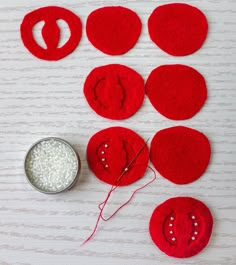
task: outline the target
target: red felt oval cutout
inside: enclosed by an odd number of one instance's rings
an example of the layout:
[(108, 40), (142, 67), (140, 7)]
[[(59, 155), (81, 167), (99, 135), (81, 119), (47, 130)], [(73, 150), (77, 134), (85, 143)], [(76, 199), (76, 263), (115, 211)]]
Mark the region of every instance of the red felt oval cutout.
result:
[(146, 170), (149, 159), (149, 153), (147, 145), (144, 148), (134, 161), (127, 172), (126, 172), (118, 183), (116, 182), (125, 169), (145, 144), (144, 140), (136, 133), (129, 129), (121, 127), (111, 127), (100, 131), (91, 137), (87, 146), (87, 160), (90, 168), (96, 176), (97, 178), (106, 183), (113, 185), (121, 186), (128, 185), (136, 181), (141, 178), (144, 174)]
[(145, 91), (144, 86), (144, 80), (137, 72), (130, 68), (122, 65), (115, 64), (111, 64), (95, 68), (91, 71), (86, 79), (84, 86), (84, 94), (90, 106), (95, 112), (103, 117), (111, 119), (115, 119), (119, 120), (127, 118), (133, 115), (141, 106), (143, 102), (144, 98)]
[[(82, 33), (82, 25), (79, 17), (70, 11), (64, 8), (56, 6), (46, 6), (33, 11), (27, 14), (24, 18), (21, 25), (21, 37), (23, 42), (25, 46), (32, 54), (38, 58), (51, 61), (54, 60), (58, 60), (66, 56), (72, 52), (76, 48), (80, 41)], [(56, 21), (60, 19), (64, 20), (68, 24), (71, 34), (69, 39), (62, 47), (58, 47), (60, 36), (60, 30), (56, 22)], [(34, 38), (33, 33), (33, 28), (39, 21), (45, 21), (44, 27), (42, 29), (42, 35), (47, 46), (46, 50), (38, 44)]]
[(100, 8), (94, 11), (89, 15), (87, 20), (86, 27), (87, 36), (92, 45), (104, 53), (110, 55), (120, 55), (125, 53), (131, 49), (136, 43), (140, 35), (142, 26), (141, 21), (137, 14), (131, 10), (127, 8), (119, 6), (110, 6), (106, 7)]
[(197, 51), (203, 44), (206, 38), (208, 30), (208, 25), (207, 20), (205, 16), (200, 10), (195, 7), (182, 3), (174, 3), (160, 6), (155, 9), (149, 18), (148, 23), (148, 28), (150, 36), (153, 42), (161, 49), (167, 53), (171, 55), (178, 56), (182, 56), (191, 54)]
[(164, 129), (156, 133), (151, 143), (150, 156), (151, 161), (158, 172), (164, 177), (172, 182), (176, 184), (187, 184), (192, 182), (198, 179), (205, 171), (209, 163), (211, 154), (211, 150), (209, 141), (207, 137), (202, 133), (196, 130), (182, 126), (178, 126)]
[(159, 112), (164, 116), (170, 119), (177, 120), (181, 120), (188, 119), (192, 117), (201, 109), (205, 102), (207, 98), (207, 90), (206, 83), (204, 78), (199, 72), (192, 68), (184, 65), (163, 65), (158, 67), (151, 72), (146, 83), (146, 92), (152, 104), (158, 112)]
[(207, 206), (198, 200), (190, 197), (177, 197), (169, 199), (157, 207), (152, 214), (149, 225), (149, 229), (152, 240), (160, 250), (170, 256), (178, 258), (187, 258), (196, 255), (205, 248), (209, 241), (212, 232), (213, 220), (211, 213)]

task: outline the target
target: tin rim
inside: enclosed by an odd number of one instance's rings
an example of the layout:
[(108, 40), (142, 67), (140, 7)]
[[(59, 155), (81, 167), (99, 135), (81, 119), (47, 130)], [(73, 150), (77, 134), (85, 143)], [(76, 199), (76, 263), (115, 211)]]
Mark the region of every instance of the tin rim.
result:
[[(24, 163), (24, 170), (26, 178), (28, 182), (33, 188), (42, 193), (49, 194), (57, 194), (70, 189), (75, 185), (78, 179), (81, 167), (81, 163), (79, 155), (77, 153), (70, 143), (65, 140), (62, 139), (57, 137), (47, 137), (39, 140), (33, 144), (31, 146), (28, 150), (25, 156)], [(55, 140), (60, 142), (66, 145), (72, 151), (76, 158), (77, 164), (77, 168), (76, 173), (73, 178), (70, 184), (64, 188), (60, 190), (54, 191), (46, 191), (40, 188), (33, 184), (27, 172), (26, 165), (26, 163), (28, 156), (33, 149), (40, 143), (49, 140)]]

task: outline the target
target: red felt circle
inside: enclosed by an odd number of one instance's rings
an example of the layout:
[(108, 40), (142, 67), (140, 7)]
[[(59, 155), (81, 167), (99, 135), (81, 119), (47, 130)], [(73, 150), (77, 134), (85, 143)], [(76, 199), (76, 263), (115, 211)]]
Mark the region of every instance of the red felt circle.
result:
[(202, 133), (196, 130), (182, 126), (177, 126), (165, 129), (164, 129), (156, 133), (151, 143), (150, 156), (151, 161), (158, 172), (164, 177), (172, 182), (176, 184), (187, 184), (192, 182), (199, 178), (205, 171), (209, 163), (211, 154), (210, 144), (208, 138)]
[(125, 53), (131, 49), (136, 43), (140, 35), (142, 26), (141, 21), (137, 14), (131, 10), (127, 8), (119, 6), (110, 6), (106, 7), (100, 8), (94, 11), (89, 15), (87, 20), (86, 27), (87, 36), (90, 42), (98, 49), (104, 53), (110, 55), (120, 55)]
[(133, 115), (141, 106), (143, 102), (144, 98), (145, 91), (144, 86), (144, 80), (137, 72), (132, 69), (122, 65), (116, 64), (112, 64), (95, 68), (91, 71), (86, 80), (84, 86), (84, 94), (90, 106), (95, 112), (103, 117), (111, 119), (115, 119), (119, 120), (127, 118)]
[[(79, 17), (70, 11), (64, 8), (56, 6), (46, 6), (33, 11), (27, 14), (24, 18), (21, 25), (21, 37), (24, 44), (27, 49), (35, 56), (41, 59), (46, 60), (58, 60), (66, 56), (72, 52), (77, 46), (81, 38), (82, 32), (82, 25)], [(64, 20), (68, 24), (71, 34), (69, 40), (61, 47), (57, 47), (60, 39), (60, 29), (55, 21), (60, 19)], [(39, 21), (44, 21), (45, 23), (42, 30), (42, 35), (47, 46), (46, 50), (38, 44), (34, 38), (33, 32), (33, 28)]]
[(205, 248), (209, 241), (212, 231), (213, 223), (213, 219), (210, 211), (205, 204), (198, 200), (190, 197), (177, 197), (169, 199), (157, 207), (154, 211), (151, 217), (149, 227), (151, 238), (159, 249), (168, 255), (178, 258), (185, 258), (193, 256), (197, 254)]
[[(87, 146), (87, 160), (90, 168), (99, 180), (112, 185), (123, 186), (128, 185), (136, 181), (141, 178), (144, 174), (146, 170), (149, 158), (149, 153), (148, 148), (145, 144), (144, 140), (136, 133), (129, 129), (121, 127), (109, 127), (111, 128), (104, 129), (100, 131), (91, 137)], [(124, 171), (124, 169), (132, 162), (128, 170), (122, 177), (118, 183), (116, 182)], [(142, 149), (140, 153), (138, 152)], [(136, 156), (139, 153), (137, 157)]]
[(204, 78), (199, 72), (192, 68), (184, 65), (163, 65), (153, 70), (149, 76), (146, 85), (146, 92), (152, 104), (155, 108), (158, 111), (164, 116), (170, 119), (177, 120), (181, 120), (188, 119), (192, 117), (201, 109), (205, 102), (207, 98), (207, 90), (206, 83)]
[(153, 42), (161, 49), (167, 53), (171, 55), (178, 56), (182, 56), (191, 54), (198, 50), (203, 44), (206, 38), (208, 30), (208, 25), (207, 20), (205, 16), (200, 10), (195, 7), (182, 3), (174, 3), (172, 4), (167, 4), (157, 7), (153, 12), (149, 18), (148, 23), (148, 28), (150, 36)]

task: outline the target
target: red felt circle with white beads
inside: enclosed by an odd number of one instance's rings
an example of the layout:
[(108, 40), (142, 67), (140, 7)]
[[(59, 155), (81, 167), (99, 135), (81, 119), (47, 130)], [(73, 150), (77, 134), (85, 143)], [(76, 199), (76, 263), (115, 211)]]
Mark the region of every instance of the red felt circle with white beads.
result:
[(157, 207), (154, 211), (151, 217), (149, 227), (150, 234), (152, 239), (159, 249), (168, 255), (178, 258), (185, 258), (193, 256), (197, 254), (205, 248), (211, 236), (213, 224), (213, 219), (210, 211), (207, 206), (198, 200), (190, 197), (177, 197), (169, 199)]
[[(87, 146), (87, 160), (90, 168), (96, 176), (97, 178), (106, 183), (113, 185), (121, 186), (128, 185), (136, 181), (141, 178), (144, 174), (146, 170), (148, 164), (149, 158), (149, 153), (148, 148), (145, 144), (145, 142), (138, 134), (131, 130), (123, 127), (109, 127), (111, 128), (104, 129), (98, 132), (91, 137)], [(118, 183), (117, 181), (126, 168), (135, 157), (135, 160), (122, 177)], [(142, 148), (142, 150), (137, 157), (136, 156)]]

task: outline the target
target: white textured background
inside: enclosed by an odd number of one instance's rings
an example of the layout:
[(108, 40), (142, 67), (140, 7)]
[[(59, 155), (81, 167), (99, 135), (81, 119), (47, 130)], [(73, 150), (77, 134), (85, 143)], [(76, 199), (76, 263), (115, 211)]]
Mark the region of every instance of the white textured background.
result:
[[(196, 264), (200, 265), (217, 264), (236, 265), (236, 187), (236, 155), (236, 103), (236, 0), (226, 0), (182, 1), (195, 5), (205, 12), (209, 22), (209, 36), (202, 49), (192, 55), (185, 57), (173, 57), (169, 56), (156, 47), (149, 39), (146, 24), (149, 15), (156, 6), (174, 1), (159, 1), (53, 0), (44, 1), (40, 0), (1, 0), (0, 5), (0, 265), (48, 265), (133, 264), (138, 265), (171, 264)], [(106, 127), (118, 125), (129, 127), (145, 138), (151, 137), (160, 129), (179, 124), (192, 127), (205, 133), (211, 141), (213, 153), (211, 163), (203, 177), (189, 185), (177, 186), (160, 177), (156, 183), (142, 191), (134, 199), (132, 203), (124, 209), (111, 221), (101, 224), (99, 230), (93, 240), (80, 249), (80, 244), (90, 233), (94, 225), (97, 213), (97, 204), (104, 199), (109, 186), (98, 181), (88, 169), (85, 157), (86, 145), (90, 137), (97, 131)], [(194, 67), (204, 75), (207, 81), (209, 96), (207, 103), (199, 113), (190, 120), (177, 122), (168, 120), (157, 113), (146, 98), (144, 104), (137, 114), (124, 121), (111, 121), (97, 116), (88, 106), (83, 95), (83, 82), (90, 70), (97, 66), (110, 63), (120, 63), (134, 68), (146, 79), (151, 70), (161, 64), (182, 63)], [(79, 47), (71, 55), (57, 62), (42, 61), (34, 57), (24, 48), (20, 38), (20, 23), (26, 13), (45, 5), (58, 5), (68, 8), (81, 17), (84, 26), (88, 14), (96, 8), (111, 4), (127, 6), (137, 12), (143, 21), (143, 29), (142, 34), (135, 48), (123, 56), (113, 57), (102, 54), (89, 43), (84, 32)], [(148, 225), (150, 216), (155, 207), (166, 199), (179, 195), (196, 197), (206, 203), (212, 211), (215, 223), (212, 237), (208, 246), (198, 255), (189, 259), (181, 260), (167, 257), (153, 244), (149, 236)], [(23, 162), (25, 154), (30, 145), (41, 138), (49, 136), (57, 136), (69, 141), (80, 154), (82, 161), (82, 175), (75, 188), (68, 192), (54, 196), (41, 194), (32, 189), (25, 180), (23, 169)], [(133, 190), (153, 176), (148, 172), (142, 180), (128, 187), (121, 188), (113, 197), (105, 212), (110, 213), (122, 202), (126, 199)]]

